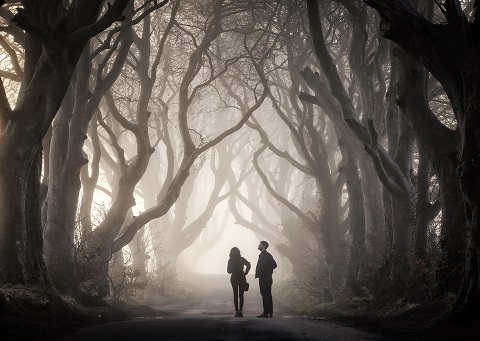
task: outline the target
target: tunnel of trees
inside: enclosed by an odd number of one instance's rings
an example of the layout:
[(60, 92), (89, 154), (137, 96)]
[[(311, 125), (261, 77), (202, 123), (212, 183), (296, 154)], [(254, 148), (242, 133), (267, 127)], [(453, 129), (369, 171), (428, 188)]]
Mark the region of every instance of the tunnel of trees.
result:
[(476, 1), (394, 0), (200, 0), (25, 1), (1, 0), (0, 74), (0, 286), (42, 286), (87, 303), (119, 295), (123, 284), (137, 285), (136, 297), (164, 289), (175, 277), (184, 250), (191, 249), (197, 259), (214, 247), (231, 224), (271, 243), (289, 269), (284, 275), (285, 290), (320, 302), (337, 302), (361, 297), (386, 304), (425, 302), (448, 294), (457, 297), (449, 318), (458, 319), (477, 317), (480, 301), (479, 261), (480, 249), (480, 84), (480, 18), (476, 18)]

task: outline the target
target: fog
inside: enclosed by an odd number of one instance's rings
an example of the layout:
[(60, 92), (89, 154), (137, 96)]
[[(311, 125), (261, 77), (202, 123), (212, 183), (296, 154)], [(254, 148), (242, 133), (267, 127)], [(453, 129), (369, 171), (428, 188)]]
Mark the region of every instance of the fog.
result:
[[(195, 244), (184, 252), (182, 259), (186, 266), (190, 265), (190, 270), (200, 273), (211, 274), (225, 274), (228, 257), (231, 248), (235, 246), (241, 250), (242, 256), (251, 262), (254, 263), (258, 257), (258, 252), (257, 248), (259, 240), (255, 236), (254, 234), (241, 228), (233, 226), (234, 227), (227, 227), (221, 238), (213, 248), (206, 250), (202, 250), (201, 247)], [(200, 258), (196, 258), (195, 256), (199, 252), (204, 253)]]
[[(125, 2), (119, 14), (109, 15), (120, 7), (98, 7), (95, 13), (108, 14), (108, 24), (82, 31), (82, 23), (64, 39), (70, 42), (58, 51), (45, 48), (33, 50), (5, 31), (12, 48), (3, 54), (4, 82), (2, 132), (4, 160), (12, 160), (8, 170), (0, 170), (1, 201), (0, 283), (44, 283), (61, 293), (96, 302), (105, 298), (143, 301), (176, 296), (195, 285), (195, 274), (225, 274), (231, 247), (238, 247), (255, 271), (259, 242), (265, 240), (279, 267), (274, 272), (277, 288), (291, 307), (301, 299), (311, 306), (354, 298), (394, 302), (407, 298), (412, 302), (457, 292), (463, 277), (466, 222), (476, 221), (465, 207), (465, 188), (480, 188), (475, 184), (464, 185), (456, 172), (464, 155), (475, 170), (477, 155), (468, 148), (459, 153), (460, 140), (458, 117), (439, 77), (413, 62), (400, 48), (387, 42), (379, 30), (380, 16), (360, 0), (344, 7), (342, 1), (174, 1)], [(439, 8), (428, 8), (433, 19), (443, 14)], [(62, 1), (62, 6), (70, 7), (77, 2)], [(72, 13), (63, 7), (54, 13)], [(48, 22), (69, 22), (62, 17)], [(435, 283), (435, 293), (429, 292), (430, 283)], [(52, 55), (69, 59), (60, 63)], [(23, 120), (11, 120), (18, 112)]]

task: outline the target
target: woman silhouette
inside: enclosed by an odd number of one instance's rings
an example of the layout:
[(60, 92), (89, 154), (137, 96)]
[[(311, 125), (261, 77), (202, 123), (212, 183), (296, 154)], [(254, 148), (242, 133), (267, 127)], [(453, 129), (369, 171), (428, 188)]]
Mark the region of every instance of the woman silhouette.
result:
[[(246, 282), (246, 277), (251, 267), (250, 263), (242, 256), (240, 251), (237, 247), (233, 247), (230, 252), (227, 267), (227, 273), (231, 274), (230, 281), (233, 289), (235, 310), (236, 310), (235, 317), (244, 317), (242, 312), (244, 301), (244, 286)], [(240, 307), (238, 300), (240, 296)]]

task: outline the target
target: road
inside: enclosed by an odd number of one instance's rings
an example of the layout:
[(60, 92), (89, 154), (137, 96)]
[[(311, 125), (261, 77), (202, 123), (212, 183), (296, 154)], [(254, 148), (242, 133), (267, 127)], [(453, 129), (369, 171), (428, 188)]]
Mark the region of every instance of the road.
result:
[(197, 287), (194, 297), (188, 302), (179, 303), (160, 307), (151, 307), (174, 313), (157, 318), (142, 318), (121, 322), (109, 323), (80, 331), (70, 335), (62, 340), (67, 341), (85, 340), (89, 341), (104, 340), (140, 341), (153, 340), (321, 340), (326, 341), (361, 340), (388, 340), (388, 338), (320, 319), (310, 319), (286, 315), (278, 309), (274, 309), (274, 318), (268, 319), (255, 317), (262, 312), (260, 295), (258, 291), (258, 285), (252, 279), (250, 291), (246, 295), (243, 318), (234, 317), (233, 297), (227, 276), (201, 276), (196, 281)]

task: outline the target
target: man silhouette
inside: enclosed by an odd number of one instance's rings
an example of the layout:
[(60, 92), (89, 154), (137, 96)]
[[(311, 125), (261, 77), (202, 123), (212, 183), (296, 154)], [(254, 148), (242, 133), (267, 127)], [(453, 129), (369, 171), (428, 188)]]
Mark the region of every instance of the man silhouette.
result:
[(273, 270), (278, 266), (270, 253), (266, 251), (269, 245), (267, 241), (261, 241), (258, 246), (258, 250), (260, 250), (259, 258), (257, 264), (255, 274), (255, 278), (259, 279), (260, 292), (262, 296), (263, 308), (264, 310), (262, 314), (256, 317), (263, 318), (273, 318), (273, 307), (272, 294), (271, 292), (273, 280), (272, 278)]

